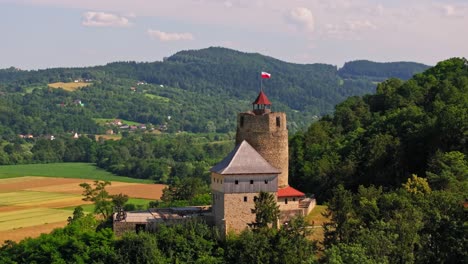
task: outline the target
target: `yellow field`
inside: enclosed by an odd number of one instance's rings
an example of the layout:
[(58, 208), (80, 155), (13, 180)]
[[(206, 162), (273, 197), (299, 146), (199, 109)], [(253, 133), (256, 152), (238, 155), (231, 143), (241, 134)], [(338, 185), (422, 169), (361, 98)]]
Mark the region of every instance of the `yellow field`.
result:
[(122, 136), (121, 134), (117, 134), (111, 135), (102, 134), (100, 135), (95, 135), (95, 139), (98, 140), (100, 139), (98, 138), (103, 138), (105, 140), (119, 140), (123, 137)]
[[(72, 208), (79, 205), (88, 204), (81, 199), (82, 188), (78, 185), (84, 181), (92, 184), (92, 180), (68, 178), (55, 178), (43, 177), (25, 176), (23, 177), (0, 179), (0, 245), (5, 240), (12, 240), (17, 241), (29, 236), (34, 237), (44, 233), (50, 232), (52, 229), (66, 225), (67, 218), (72, 215), (73, 209), (62, 209), (65, 208)], [(126, 183), (124, 182), (112, 182), (112, 185), (106, 188), (110, 194), (124, 193), (133, 198), (142, 198), (155, 200), (161, 197), (164, 185), (156, 184)]]
[(66, 83), (62, 82), (55, 82), (57, 83), (52, 83), (48, 84), (49, 87), (59, 89), (57, 88), (61, 88), (68, 91), (74, 91), (80, 88), (88, 86), (92, 84), (93, 83), (83, 82), (70, 82)]

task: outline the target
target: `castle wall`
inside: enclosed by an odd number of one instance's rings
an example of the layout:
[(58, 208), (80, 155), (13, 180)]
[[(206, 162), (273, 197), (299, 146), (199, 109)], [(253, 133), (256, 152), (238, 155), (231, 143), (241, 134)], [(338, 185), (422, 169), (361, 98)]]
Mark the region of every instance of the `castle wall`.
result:
[[(286, 210), (294, 210), (299, 209), (299, 198), (295, 198), (295, 202), (292, 197), (283, 198), (282, 196), (282, 198), (278, 198), (277, 204), (279, 205), (281, 211)], [(287, 198), (287, 202), (286, 204), (286, 200)]]
[[(255, 208), (254, 198), (260, 194), (257, 193), (235, 193), (231, 194), (225, 194), (224, 197), (225, 210), (224, 215), (224, 224), (226, 233), (232, 231), (238, 233), (247, 228), (249, 224), (255, 221), (255, 214), (251, 211)], [(277, 193), (274, 193), (275, 198)], [(246, 198), (247, 201), (243, 200)]]
[(288, 144), (288, 132), (286, 124), (286, 114), (281, 112), (274, 112), (261, 115), (255, 115), (251, 113), (239, 113), (237, 123), (236, 144), (240, 144), (244, 139), (263, 157), (273, 166), (281, 171), (281, 173), (278, 178), (278, 184), (279, 188), (288, 186), (288, 167), (289, 163)]

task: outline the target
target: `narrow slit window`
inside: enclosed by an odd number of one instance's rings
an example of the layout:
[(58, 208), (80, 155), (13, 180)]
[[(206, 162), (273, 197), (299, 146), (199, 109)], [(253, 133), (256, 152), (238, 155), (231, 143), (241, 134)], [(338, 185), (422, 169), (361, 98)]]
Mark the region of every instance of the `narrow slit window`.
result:
[(235, 183), (236, 185), (240, 183), (239, 182), (238, 180), (235, 180)]
[(247, 202), (248, 198), (247, 200), (247, 196), (244, 196), (244, 202)]
[(255, 182), (252, 180), (250, 180), (250, 184), (253, 184)]
[(240, 127), (243, 127), (244, 121), (244, 116), (241, 116), (240, 119)]
[(280, 117), (276, 117), (276, 126), (278, 127), (282, 126), (281, 125)]
[(288, 204), (288, 199), (286, 197), (285, 201), (285, 204)]

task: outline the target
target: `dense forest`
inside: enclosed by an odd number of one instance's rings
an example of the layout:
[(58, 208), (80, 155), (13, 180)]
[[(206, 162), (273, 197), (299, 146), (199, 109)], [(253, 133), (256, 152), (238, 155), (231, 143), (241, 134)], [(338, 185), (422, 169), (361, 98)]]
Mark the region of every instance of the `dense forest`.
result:
[[(101, 66), (81, 68), (60, 68), (32, 71), (24, 71), (13, 68), (0, 70), (0, 130), (3, 138), (22, 134), (45, 135), (72, 131), (89, 134), (103, 133), (103, 128), (94, 123), (93, 118), (119, 118), (145, 124), (166, 125), (169, 132), (185, 131), (192, 132), (222, 132), (235, 131), (235, 113), (248, 110), (260, 87), (260, 70), (269, 71), (273, 77), (263, 83), (276, 111), (285, 111), (288, 115), (290, 130), (295, 131), (305, 127), (320, 116), (331, 113), (334, 106), (349, 96), (375, 92), (375, 83), (361, 73), (368, 71), (364, 69), (357, 75), (349, 74), (344, 78), (335, 66), (322, 64), (293, 64), (258, 54), (245, 53), (223, 48), (209, 48), (200, 50), (182, 51), (167, 58), (162, 62), (141, 63), (131, 62), (116, 62)], [(73, 82), (77, 80), (88, 81), (90, 85), (74, 91), (49, 88), (48, 84), (58, 82)], [(396, 63), (401, 77), (409, 76), (424, 69), (407, 63)], [(384, 78), (393, 76), (393, 69), (381, 68), (377, 75)]]
[(379, 81), (383, 81), (389, 78), (398, 78), (404, 80), (410, 79), (414, 75), (428, 69), (428, 66), (423, 64), (411, 62), (396, 62), (378, 63), (366, 60), (358, 60), (356, 61), (346, 62), (343, 67), (339, 69), (338, 74), (343, 78), (367, 78), (371, 80)]

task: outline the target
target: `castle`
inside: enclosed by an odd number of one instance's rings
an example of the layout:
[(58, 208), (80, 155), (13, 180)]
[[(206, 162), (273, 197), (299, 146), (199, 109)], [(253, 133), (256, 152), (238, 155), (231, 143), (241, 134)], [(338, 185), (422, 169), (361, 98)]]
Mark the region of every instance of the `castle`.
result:
[(284, 223), (294, 216), (299, 215), (307, 215), (315, 205), (315, 199), (308, 198), (301, 192), (288, 185), (288, 133), (285, 113), (271, 111), (271, 103), (264, 92), (260, 91), (259, 95), (253, 103), (253, 110), (237, 114), (236, 148), (219, 163), (211, 168), (211, 178), (212, 206), (157, 209), (149, 209), (145, 211), (123, 212), (114, 214), (113, 228), (116, 235), (124, 234), (124, 232), (145, 230), (150, 231), (155, 230), (160, 223), (177, 223), (192, 217), (202, 217), (207, 223), (217, 226), (222, 234), (242, 231), (255, 221), (255, 216), (252, 212), (255, 206), (255, 201), (261, 191), (273, 194), (280, 209), (280, 223)]
[(260, 91), (259, 95), (253, 103), (252, 111), (239, 113), (237, 119), (236, 148), (219, 163), (211, 168), (211, 187), (213, 203), (212, 208), (214, 224), (224, 233), (241, 231), (255, 221), (255, 216), (252, 212), (258, 195), (260, 191), (272, 193), (276, 198), (281, 213), (279, 221), (283, 223), (295, 215), (307, 215), (315, 205), (315, 199), (305, 198), (305, 194), (288, 185), (288, 133), (285, 113), (271, 111), (271, 103), (264, 92)]

